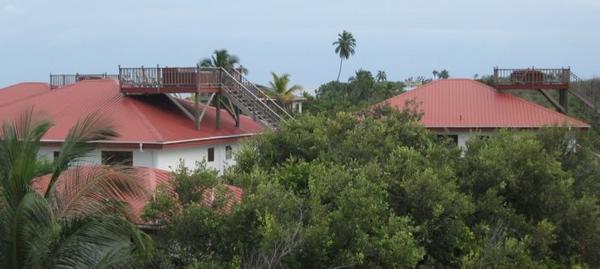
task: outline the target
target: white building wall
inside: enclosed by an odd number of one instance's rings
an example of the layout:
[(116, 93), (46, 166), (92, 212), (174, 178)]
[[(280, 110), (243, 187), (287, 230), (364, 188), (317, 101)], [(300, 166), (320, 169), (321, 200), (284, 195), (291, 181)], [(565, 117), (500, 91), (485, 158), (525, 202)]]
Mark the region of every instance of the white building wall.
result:
[[(194, 167), (196, 162), (206, 162), (207, 167), (215, 169), (222, 172), (228, 167), (236, 163), (234, 159), (226, 160), (226, 146), (231, 146), (234, 153), (238, 150), (239, 146), (234, 143), (230, 144), (219, 144), (205, 145), (193, 147), (181, 148), (166, 149), (156, 152), (156, 168), (167, 170), (174, 170), (182, 159), (188, 167)], [(208, 163), (208, 148), (214, 148), (214, 161)]]
[[(91, 152), (87, 156), (79, 160), (83, 164), (96, 165), (101, 164), (101, 155), (100, 150), (95, 150)], [(51, 161), (54, 157), (54, 152), (60, 151), (60, 147), (41, 147), (38, 153), (39, 158)]]
[[(191, 147), (187, 147), (157, 150), (151, 149), (120, 149), (116, 148), (104, 149), (97, 149), (93, 151), (86, 157), (81, 160), (82, 164), (89, 165), (97, 165), (101, 164), (101, 151), (129, 151), (133, 153), (133, 166), (140, 166), (157, 168), (170, 171), (176, 168), (180, 160), (183, 160), (188, 167), (193, 168), (196, 162), (206, 161), (207, 167), (215, 169), (222, 173), (225, 169), (235, 163), (234, 156), (239, 147), (238, 143), (229, 143), (225, 144), (220, 144), (206, 145)], [(53, 160), (53, 155), (55, 151), (59, 151), (60, 147), (42, 147), (38, 154), (40, 159)], [(214, 161), (208, 163), (208, 148), (214, 148)], [(233, 152), (231, 160), (226, 159), (226, 146), (231, 146)]]
[(458, 145), (462, 150), (466, 150), (467, 148), (467, 144), (468, 140), (472, 137), (473, 133), (457, 133), (458, 137)]
[(493, 132), (443, 132), (439, 132), (436, 134), (442, 135), (446, 135), (450, 136), (455, 135), (457, 136), (457, 143), (458, 147), (465, 151), (467, 150), (467, 145), (470, 139), (481, 136), (488, 136), (493, 134)]

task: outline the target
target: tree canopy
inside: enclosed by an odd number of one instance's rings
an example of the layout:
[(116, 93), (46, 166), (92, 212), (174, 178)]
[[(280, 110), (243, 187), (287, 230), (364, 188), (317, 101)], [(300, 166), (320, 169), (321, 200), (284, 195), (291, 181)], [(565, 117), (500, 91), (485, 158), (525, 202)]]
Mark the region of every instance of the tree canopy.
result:
[[(265, 134), (250, 141), (236, 157), (237, 165), (221, 176), (215, 174), (204, 178), (243, 187), (245, 198), (228, 215), (212, 208), (187, 205), (165, 232), (171, 241), (184, 242), (184, 249), (192, 248), (191, 255), (184, 259), (163, 247), (169, 264), (191, 264), (216, 268), (441, 268), (510, 268), (519, 267), (538, 268), (584, 266), (594, 267), (600, 264), (596, 254), (600, 249), (600, 216), (598, 179), (600, 164), (583, 135), (556, 126), (538, 133), (504, 131), (492, 137), (473, 140), (464, 152), (455, 145), (431, 133), (419, 124), (419, 115), (410, 110), (399, 112), (385, 106), (357, 113), (338, 111), (332, 114), (308, 114), (281, 127), (280, 131)], [(575, 152), (570, 145), (576, 136), (580, 147)]]

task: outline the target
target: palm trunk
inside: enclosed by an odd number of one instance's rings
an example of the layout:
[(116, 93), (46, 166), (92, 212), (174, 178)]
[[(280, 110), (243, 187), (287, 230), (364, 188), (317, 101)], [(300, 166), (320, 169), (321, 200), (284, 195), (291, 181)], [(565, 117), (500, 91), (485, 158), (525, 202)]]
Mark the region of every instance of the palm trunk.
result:
[(342, 68), (343, 58), (340, 58), (340, 63), (339, 70), (337, 78), (338, 83), (339, 81), (339, 79), (341, 74)]

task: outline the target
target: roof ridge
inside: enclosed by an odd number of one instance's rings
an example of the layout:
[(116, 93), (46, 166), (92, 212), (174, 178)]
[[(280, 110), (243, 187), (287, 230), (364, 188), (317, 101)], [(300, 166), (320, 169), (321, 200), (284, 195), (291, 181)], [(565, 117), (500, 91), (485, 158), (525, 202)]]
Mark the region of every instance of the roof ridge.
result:
[[(52, 88), (47, 91), (41, 92), (19, 98), (8, 103), (3, 103), (5, 104), (0, 103), (0, 107), (3, 107), (1, 108), (12, 106), (27, 100), (29, 99), (36, 98), (39, 96), (48, 94), (52, 92)], [(13, 85), (14, 86), (18, 84)]]
[(31, 81), (29, 82), (20, 82), (13, 84), (0, 88), (0, 90), (4, 90), (9, 88), (21, 85), (30, 84), (42, 84), (48, 86), (49, 89), (49, 84), (44, 82), (37, 82)]
[(143, 125), (144, 125), (149, 128), (152, 134), (156, 136), (157, 137), (159, 142), (161, 142), (165, 141), (165, 140), (158, 130), (157, 130), (147, 117), (140, 111), (135, 103), (134, 99), (128, 98), (123, 98), (126, 100), (130, 100), (124, 104), (128, 106), (132, 107), (133, 111), (137, 114), (141, 121)]
[[(98, 113), (100, 115), (105, 113), (110, 108), (109, 106), (114, 104), (118, 102), (121, 98), (121, 95), (122, 94), (118, 93), (104, 100), (104, 101), (105, 102), (99, 103), (99, 105), (89, 109), (85, 109), (87, 115), (88, 114)], [(77, 84), (72, 84), (75, 85)]]

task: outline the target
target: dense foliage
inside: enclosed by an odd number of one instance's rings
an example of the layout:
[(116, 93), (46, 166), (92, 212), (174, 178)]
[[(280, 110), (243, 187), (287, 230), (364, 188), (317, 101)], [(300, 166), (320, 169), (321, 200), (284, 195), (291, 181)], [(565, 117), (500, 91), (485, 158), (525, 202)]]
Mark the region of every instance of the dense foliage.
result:
[(201, 167), (191, 171), (178, 170), (176, 183), (196, 182), (199, 192), (207, 186), (214, 187), (227, 183), (243, 187), (245, 191), (244, 200), (229, 211), (218, 205), (210, 206), (170, 198), (168, 204), (157, 200), (148, 210), (167, 204), (174, 213), (166, 227), (157, 234), (162, 255), (157, 257), (153, 265), (196, 268), (465, 268), (538, 268), (580, 266), (598, 267), (600, 248), (600, 162), (585, 138), (573, 139), (583, 135), (560, 128), (551, 128), (538, 134), (523, 132), (502, 132), (496, 136), (474, 140), (465, 152), (430, 133), (418, 124), (418, 115), (408, 111), (400, 112), (384, 107), (361, 114), (338, 112), (328, 117), (323, 115), (307, 115), (283, 127), (280, 131), (263, 135), (250, 142), (237, 156), (238, 164), (222, 177)]
[(371, 72), (364, 70), (358, 70), (354, 76), (350, 77), (347, 83), (335, 81), (322, 85), (317, 89), (314, 97), (309, 96), (305, 105), (307, 111), (314, 113), (343, 111), (354, 112), (364, 109), (371, 105), (384, 101), (386, 99), (404, 92), (404, 83), (398, 82), (387, 81), (387, 76), (382, 81), (382, 74), (378, 74), (379, 79), (374, 78)]

